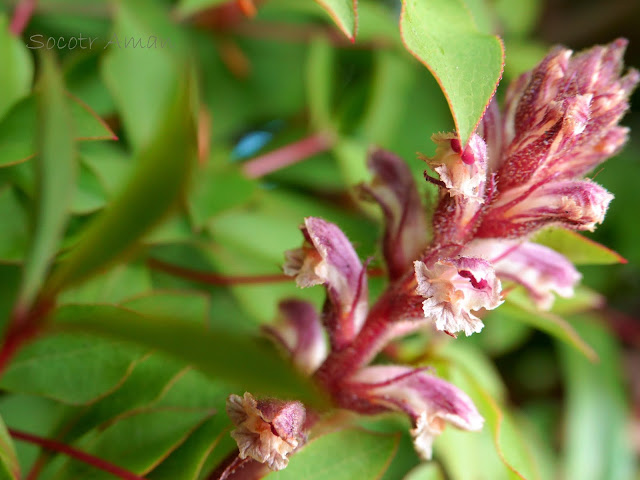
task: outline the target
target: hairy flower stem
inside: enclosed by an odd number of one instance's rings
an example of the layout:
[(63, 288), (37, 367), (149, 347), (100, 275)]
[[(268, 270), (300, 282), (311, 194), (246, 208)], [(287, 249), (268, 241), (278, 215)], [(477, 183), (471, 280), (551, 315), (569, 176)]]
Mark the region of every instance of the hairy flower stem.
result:
[(65, 444), (28, 433), (12, 429), (9, 429), (9, 434), (15, 439), (23, 441), (37, 445), (45, 449), (61, 453), (78, 460), (100, 470), (104, 471), (124, 480), (145, 480), (144, 477), (139, 476), (111, 463)]

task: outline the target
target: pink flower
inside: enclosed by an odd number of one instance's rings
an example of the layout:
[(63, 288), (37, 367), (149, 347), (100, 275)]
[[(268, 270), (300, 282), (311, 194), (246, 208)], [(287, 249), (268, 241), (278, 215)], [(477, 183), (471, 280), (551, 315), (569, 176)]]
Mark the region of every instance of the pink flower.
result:
[(457, 332), (462, 331), (468, 336), (475, 332), (481, 331), (483, 324), (481, 320), (470, 312), (482, 309), (493, 309), (502, 303), (500, 294), (501, 286), (492, 266), (488, 261), (478, 258), (466, 257), (440, 259), (429, 265), (419, 261), (414, 262), (416, 280), (418, 284), (416, 292), (424, 298), (423, 307), (425, 317), (433, 319), (437, 329), (453, 335)]
[(346, 395), (356, 396), (356, 400), (352, 400), (354, 409), (369, 413), (382, 412), (386, 410), (400, 411), (408, 414), (413, 424), (412, 434), (416, 450), (423, 459), (428, 460), (432, 455), (432, 443), (435, 437), (442, 432), (447, 422), (461, 429), (472, 431), (478, 431), (482, 429), (484, 421), (471, 400), (466, 394), (451, 384), (429, 374), (423, 369), (415, 369), (403, 366), (373, 366), (364, 368), (348, 379), (344, 386)]
[(301, 228), (305, 241), (301, 248), (285, 252), (284, 274), (295, 276), (298, 285), (303, 288), (321, 284), (325, 285), (328, 295), (328, 306), (325, 310), (323, 320), (329, 332), (330, 339), (334, 348), (341, 349), (349, 344), (361, 328), (366, 318), (368, 309), (368, 290), (366, 276), (366, 269), (362, 264), (349, 240), (337, 226), (319, 218), (308, 217)]

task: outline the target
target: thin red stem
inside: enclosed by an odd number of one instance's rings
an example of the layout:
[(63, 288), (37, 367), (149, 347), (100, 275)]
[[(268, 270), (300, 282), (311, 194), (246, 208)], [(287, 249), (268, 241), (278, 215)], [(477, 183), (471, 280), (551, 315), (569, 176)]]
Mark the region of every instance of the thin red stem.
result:
[(300, 162), (329, 149), (333, 143), (332, 137), (326, 133), (317, 133), (308, 137), (250, 160), (243, 165), (244, 173), (251, 178), (258, 178), (281, 169), (287, 166)]
[(65, 444), (24, 432), (13, 429), (9, 429), (9, 433), (13, 438), (30, 443), (35, 444), (45, 449), (61, 453), (87, 464), (125, 480), (145, 480), (144, 477), (139, 476), (111, 463)]
[(35, 0), (22, 0), (16, 5), (10, 26), (10, 31), (13, 35), (17, 36), (21, 35), (29, 22), (35, 10), (37, 1)]

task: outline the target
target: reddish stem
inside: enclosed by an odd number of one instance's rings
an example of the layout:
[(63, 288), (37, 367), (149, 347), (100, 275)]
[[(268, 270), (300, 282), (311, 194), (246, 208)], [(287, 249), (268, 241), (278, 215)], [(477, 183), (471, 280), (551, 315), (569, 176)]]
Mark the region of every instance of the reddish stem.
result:
[(28, 433), (12, 429), (9, 429), (9, 433), (13, 438), (38, 445), (45, 449), (61, 453), (106, 472), (125, 480), (145, 480), (144, 477), (136, 475), (118, 466), (99, 458), (65, 444)]
[(309, 158), (312, 156), (325, 151), (331, 147), (333, 143), (333, 138), (326, 133), (317, 133), (308, 137), (250, 160), (243, 165), (244, 173), (251, 178), (258, 178)]
[(21, 35), (29, 22), (35, 10), (37, 1), (35, 0), (22, 0), (16, 5), (10, 26), (10, 31), (13, 35), (17, 36)]

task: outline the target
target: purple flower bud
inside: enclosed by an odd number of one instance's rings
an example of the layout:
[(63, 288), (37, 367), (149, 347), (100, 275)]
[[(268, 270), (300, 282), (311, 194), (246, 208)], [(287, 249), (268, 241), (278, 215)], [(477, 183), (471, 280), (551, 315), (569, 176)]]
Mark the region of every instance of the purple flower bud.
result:
[(343, 398), (351, 398), (354, 409), (366, 413), (389, 410), (405, 412), (410, 418), (414, 427), (411, 432), (416, 450), (423, 459), (428, 460), (432, 455), (432, 443), (435, 437), (442, 432), (447, 422), (461, 429), (472, 431), (478, 431), (482, 429), (484, 421), (471, 400), (466, 394), (448, 382), (428, 374), (425, 370), (401, 366), (373, 366), (362, 369), (345, 382)]
[(467, 336), (482, 329), (483, 325), (482, 321), (470, 312), (482, 309), (493, 309), (502, 303), (501, 298), (501, 285), (491, 264), (487, 261), (480, 258), (467, 257), (444, 258), (428, 265), (420, 261), (415, 261), (415, 276), (418, 284), (416, 292), (424, 298), (423, 307), (425, 317), (433, 319), (438, 330), (444, 331), (452, 335), (459, 331), (464, 331)]
[(307, 217), (301, 229), (306, 240), (301, 248), (285, 252), (284, 274), (296, 277), (297, 285), (303, 288), (324, 283), (328, 294), (328, 300), (323, 313), (323, 321), (328, 331), (333, 349), (339, 350), (348, 345), (358, 333), (366, 318), (368, 310), (368, 293), (366, 272), (353, 247), (342, 231), (335, 225), (319, 218)]
[(249, 457), (268, 466), (271, 470), (280, 470), (286, 467), (288, 463), (288, 455), (306, 440), (303, 428), (306, 417), (305, 407), (300, 402), (272, 399), (256, 400), (250, 393), (246, 392), (243, 397), (236, 395), (230, 395), (227, 401), (227, 414), (236, 428), (230, 433), (238, 445), (240, 460)]
[(327, 347), (319, 318), (314, 306), (308, 302), (300, 300), (286, 300), (279, 303), (280, 318), (275, 324), (263, 326), (263, 331), (273, 339), (289, 353), (294, 364), (305, 374), (311, 375), (324, 360), (327, 354)]
[(361, 191), (367, 196), (375, 200), (380, 206), (384, 214), (386, 222), (383, 243), (383, 251), (389, 271), (389, 275), (392, 280), (396, 279), (406, 272), (414, 260), (426, 246), (426, 233), (427, 229), (423, 209), (417, 189), (410, 170), (402, 159), (384, 150), (377, 150), (370, 154), (367, 162), (369, 169), (374, 175), (373, 181), (369, 184), (360, 186)]
[(492, 263), (498, 276), (503, 280), (513, 281), (524, 286), (537, 306), (544, 311), (550, 309), (554, 300), (553, 292), (567, 298), (574, 295), (574, 286), (581, 280), (581, 275), (567, 258), (547, 247), (531, 242), (521, 242), (514, 240), (506, 240), (488, 239), (486, 240), (475, 240), (465, 247), (463, 254), (485, 258)]
[(545, 226), (558, 225), (572, 229), (594, 231), (595, 225), (602, 222), (613, 195), (592, 181), (569, 181), (542, 182), (528, 189), (522, 188), (511, 190), (498, 196), (485, 216), (476, 234), (479, 238), (496, 237), (511, 238), (524, 236)]

